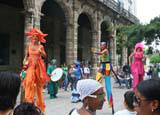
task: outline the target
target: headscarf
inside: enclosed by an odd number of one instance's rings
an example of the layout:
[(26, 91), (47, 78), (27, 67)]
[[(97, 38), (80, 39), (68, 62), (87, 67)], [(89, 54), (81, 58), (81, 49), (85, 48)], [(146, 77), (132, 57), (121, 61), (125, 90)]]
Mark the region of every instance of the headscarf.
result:
[(37, 35), (38, 37), (38, 41), (44, 43), (46, 42), (45, 38), (43, 37), (45, 37), (49, 34), (45, 34), (43, 33), (39, 30), (34, 28), (34, 30), (31, 26), (30, 28), (30, 32), (26, 32), (27, 36), (28, 34), (27, 40), (32, 40), (34, 35)]
[(82, 100), (86, 97), (92, 94), (102, 87), (102, 85), (98, 82), (96, 80), (90, 79), (85, 79), (83, 80), (79, 80), (77, 84), (77, 91), (80, 95), (79, 99), (80, 98)]
[(143, 44), (141, 43), (137, 43), (135, 46), (134, 52), (136, 52), (137, 48), (140, 48), (143, 53)]

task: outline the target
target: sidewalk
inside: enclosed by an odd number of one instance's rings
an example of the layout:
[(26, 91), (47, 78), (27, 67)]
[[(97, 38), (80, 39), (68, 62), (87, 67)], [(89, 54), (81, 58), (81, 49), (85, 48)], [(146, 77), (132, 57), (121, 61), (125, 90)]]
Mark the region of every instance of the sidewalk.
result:
[[(70, 110), (73, 108), (77, 108), (81, 107), (82, 103), (81, 102), (77, 103), (71, 103), (70, 100), (71, 92), (69, 91), (67, 92), (62, 89), (59, 89), (58, 96), (57, 94), (58, 98), (56, 99), (49, 99), (49, 95), (47, 94), (47, 90), (44, 94), (45, 102), (46, 106), (46, 110), (45, 115), (68, 115)], [(122, 88), (118, 88), (118, 84), (115, 84), (112, 79), (113, 94), (114, 106), (115, 112), (119, 110), (123, 109), (123, 94), (128, 90), (124, 87)], [(103, 109), (98, 111), (97, 110), (97, 115), (112, 115), (111, 108), (108, 108), (107, 101), (104, 104)]]

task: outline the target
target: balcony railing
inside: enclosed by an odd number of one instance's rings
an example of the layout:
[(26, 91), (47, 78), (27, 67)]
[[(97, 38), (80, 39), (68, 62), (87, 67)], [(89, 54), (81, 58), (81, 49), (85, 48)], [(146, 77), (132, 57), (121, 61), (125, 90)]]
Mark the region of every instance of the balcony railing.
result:
[(104, 4), (104, 5), (118, 13), (119, 15), (124, 17), (131, 21), (133, 23), (139, 23), (139, 20), (135, 17), (137, 16), (135, 16), (128, 11), (122, 7), (120, 6), (122, 5), (118, 3), (113, 0), (97, 0), (100, 2)]

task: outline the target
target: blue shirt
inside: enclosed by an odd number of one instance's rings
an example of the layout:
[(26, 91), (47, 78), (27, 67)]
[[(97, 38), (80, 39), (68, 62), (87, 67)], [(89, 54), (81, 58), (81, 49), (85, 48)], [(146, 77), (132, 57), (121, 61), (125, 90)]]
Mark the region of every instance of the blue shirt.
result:
[(72, 73), (72, 75), (73, 73), (76, 79), (81, 79), (81, 73), (78, 68), (73, 68)]

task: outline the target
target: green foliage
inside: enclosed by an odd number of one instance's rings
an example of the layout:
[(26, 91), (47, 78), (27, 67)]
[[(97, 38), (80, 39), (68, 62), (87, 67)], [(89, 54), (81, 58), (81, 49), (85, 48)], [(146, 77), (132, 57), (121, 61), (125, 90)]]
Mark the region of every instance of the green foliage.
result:
[(154, 54), (156, 55), (152, 55), (150, 59), (150, 63), (154, 64), (159, 63), (160, 63), (160, 54)]
[(160, 21), (151, 21), (151, 23), (147, 25), (144, 26), (144, 40), (146, 41), (146, 45), (147, 43), (148, 45), (152, 43), (152, 41), (156, 40), (156, 41), (160, 40)]
[[(122, 25), (117, 28), (117, 53), (121, 55), (122, 47), (127, 47), (129, 50), (129, 52), (133, 52), (132, 51), (134, 47), (137, 42), (145, 41), (146, 43), (146, 45), (150, 45), (153, 41), (156, 41), (157, 43), (157, 45), (160, 40), (160, 17), (155, 17), (154, 19), (150, 21), (150, 23), (146, 25), (138, 24), (129, 25), (129, 26)], [(152, 54), (151, 48), (150, 48), (148, 53), (151, 54)], [(128, 39), (126, 41), (124, 38), (126, 35)]]

